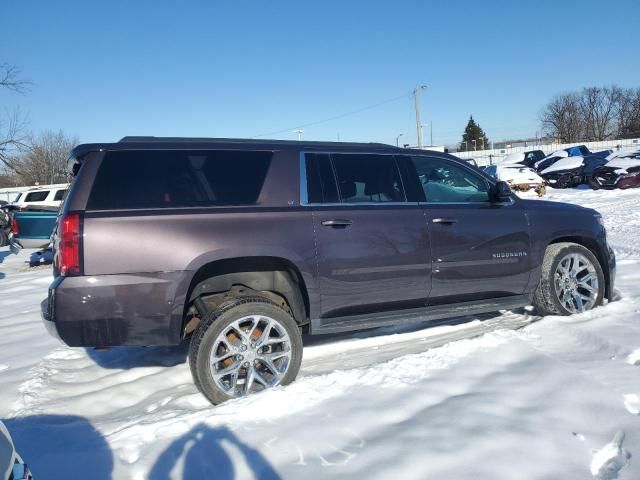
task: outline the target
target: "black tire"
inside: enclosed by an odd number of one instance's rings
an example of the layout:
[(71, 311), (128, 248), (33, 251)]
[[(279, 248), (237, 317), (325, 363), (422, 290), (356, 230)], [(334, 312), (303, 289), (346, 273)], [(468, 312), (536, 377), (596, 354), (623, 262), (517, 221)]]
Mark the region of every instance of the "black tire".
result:
[(276, 321), (285, 330), (289, 337), (291, 345), (291, 356), (285, 374), (277, 385), (286, 385), (294, 381), (299, 371), (302, 359), (303, 345), (299, 327), (289, 313), (269, 299), (258, 296), (248, 296), (231, 300), (221, 305), (217, 310), (209, 312), (203, 319), (191, 338), (189, 350), (189, 363), (194, 381), (198, 389), (212, 404), (216, 405), (235, 397), (226, 392), (215, 383), (209, 362), (216, 340), (226, 328), (237, 320), (249, 315), (263, 315)]
[(596, 256), (588, 249), (581, 245), (568, 242), (563, 242), (549, 245), (546, 249), (542, 265), (542, 269), (540, 282), (534, 294), (533, 303), (537, 314), (544, 316), (549, 315), (560, 315), (567, 316), (574, 313), (567, 309), (561, 302), (555, 287), (554, 280), (555, 273), (561, 260), (570, 254), (575, 253), (581, 254), (589, 260), (594, 267), (598, 282), (598, 290), (595, 302), (591, 308), (601, 305), (603, 300), (605, 288), (605, 277), (601, 266)]

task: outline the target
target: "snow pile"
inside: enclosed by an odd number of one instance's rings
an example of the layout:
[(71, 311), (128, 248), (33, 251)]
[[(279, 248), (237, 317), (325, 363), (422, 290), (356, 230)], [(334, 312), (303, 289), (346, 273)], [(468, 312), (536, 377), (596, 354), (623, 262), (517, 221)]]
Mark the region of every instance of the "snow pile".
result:
[(624, 439), (624, 432), (618, 432), (612, 441), (606, 445), (594, 455), (591, 464), (591, 472), (594, 477), (599, 480), (611, 480), (617, 478), (618, 472), (627, 464), (630, 454), (622, 448), (622, 443)]
[(423, 479), (428, 478), (483, 479), (540, 478), (630, 480), (640, 478), (640, 258), (640, 189), (623, 191), (552, 190), (547, 197), (597, 208), (602, 214), (619, 261), (617, 302), (573, 317), (536, 318), (516, 312), (441, 321), (430, 328), (420, 325), (305, 339), (304, 361), (298, 382), (212, 408), (192, 385), (184, 347), (126, 348), (101, 351), (64, 347), (49, 337), (40, 323), (39, 308), (52, 274), (47, 267), (28, 268), (28, 251), (17, 257), (0, 248), (0, 412), (12, 434), (18, 450), (32, 467), (37, 478), (157, 479), (208, 478), (309, 478)]
[(521, 162), (525, 160), (525, 156), (524, 152), (517, 152), (515, 153), (511, 153), (503, 157), (501, 161), (500, 160), (500, 164), (516, 164)]
[(638, 158), (617, 157), (612, 160), (608, 161), (606, 165), (608, 167), (612, 167), (621, 169), (626, 170), (633, 167), (640, 167), (640, 157)]
[(583, 164), (584, 158), (581, 156), (574, 156), (562, 158), (558, 160), (540, 173), (545, 174), (551, 173), (556, 171), (572, 169), (579, 168)]
[(621, 149), (621, 150), (611, 153), (605, 158), (609, 161), (616, 159), (631, 158), (640, 158), (640, 149), (634, 147), (634, 148)]

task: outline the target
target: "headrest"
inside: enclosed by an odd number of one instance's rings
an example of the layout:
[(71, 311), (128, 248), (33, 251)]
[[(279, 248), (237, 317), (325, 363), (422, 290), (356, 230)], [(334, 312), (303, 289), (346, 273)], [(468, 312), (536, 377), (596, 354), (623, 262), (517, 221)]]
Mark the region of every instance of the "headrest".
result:
[(347, 199), (356, 196), (357, 191), (356, 187), (356, 183), (354, 181), (350, 181), (342, 180), (340, 183), (340, 192), (343, 199)]

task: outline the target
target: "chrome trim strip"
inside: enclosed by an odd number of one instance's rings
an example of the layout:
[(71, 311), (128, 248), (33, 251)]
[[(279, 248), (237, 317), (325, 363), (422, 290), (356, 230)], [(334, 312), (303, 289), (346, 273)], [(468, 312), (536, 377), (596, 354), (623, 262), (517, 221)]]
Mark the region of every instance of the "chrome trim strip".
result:
[(363, 202), (359, 203), (355, 202), (353, 203), (307, 203), (301, 206), (318, 207), (337, 207), (342, 206), (346, 207), (367, 206), (414, 206), (425, 205), (418, 202)]
[(401, 265), (397, 265), (373, 267), (352, 268), (338, 269), (332, 270), (332, 275), (354, 275), (374, 273), (401, 272), (416, 270), (427, 270), (432, 267), (431, 263), (419, 263), (421, 264)]

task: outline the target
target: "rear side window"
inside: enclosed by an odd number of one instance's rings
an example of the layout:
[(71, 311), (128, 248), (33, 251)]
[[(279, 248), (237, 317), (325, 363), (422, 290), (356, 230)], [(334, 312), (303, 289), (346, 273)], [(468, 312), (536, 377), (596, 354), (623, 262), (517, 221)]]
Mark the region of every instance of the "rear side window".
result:
[(49, 195), (49, 191), (47, 190), (48, 191), (43, 191), (31, 192), (26, 195), (24, 202), (38, 202), (45, 201), (48, 195)]
[(54, 201), (62, 201), (67, 191), (68, 190), (57, 190), (55, 195), (54, 197)]
[(332, 160), (338, 185), (338, 189), (341, 201), (345, 203), (369, 203), (402, 202), (406, 201), (398, 167), (394, 157), (390, 155), (348, 154), (332, 154)]
[(106, 153), (90, 194), (87, 209), (94, 210), (189, 207), (256, 204), (264, 183), (271, 160), (272, 152), (220, 151), (123, 151)]

